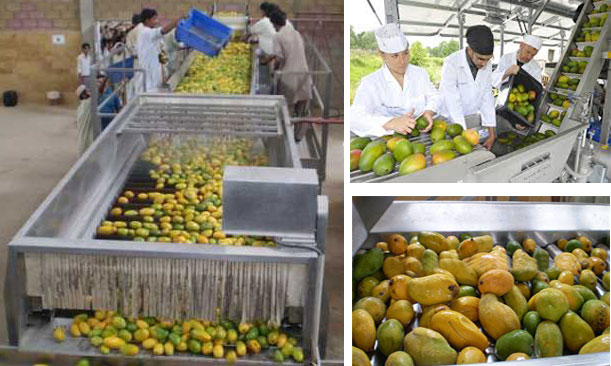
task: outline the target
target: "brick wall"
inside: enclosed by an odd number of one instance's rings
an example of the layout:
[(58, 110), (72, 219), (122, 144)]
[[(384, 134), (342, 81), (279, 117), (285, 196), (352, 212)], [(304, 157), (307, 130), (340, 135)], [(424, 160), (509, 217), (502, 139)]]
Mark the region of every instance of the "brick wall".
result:
[[(0, 91), (13, 89), (18, 91), (20, 101), (29, 102), (46, 102), (46, 91), (55, 90), (60, 91), (66, 103), (75, 105), (76, 101), (73, 92), (77, 87), (76, 72), (76, 57), (79, 52), (81, 42), (78, 0), (0, 0), (0, 48), (2, 56), (0, 60)], [(65, 45), (52, 45), (53, 34), (63, 34), (66, 39)]]

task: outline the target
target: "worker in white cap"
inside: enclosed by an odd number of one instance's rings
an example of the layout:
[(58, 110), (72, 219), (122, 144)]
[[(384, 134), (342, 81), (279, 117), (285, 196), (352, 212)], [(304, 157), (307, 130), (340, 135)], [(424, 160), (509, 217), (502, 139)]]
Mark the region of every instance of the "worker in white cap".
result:
[(409, 64), (410, 58), (409, 43), (398, 24), (388, 24), (375, 31), (375, 35), (379, 50), (379, 54), (383, 61), (383, 66), (362, 79), (355, 95), (350, 114), (350, 126), (351, 132), (359, 136), (379, 137), (395, 133), (406, 134), (410, 133), (415, 126), (417, 117), (422, 116), (429, 122), (425, 132), (431, 129), (433, 122), (433, 116), (437, 110), (439, 96), (425, 69)]
[(542, 72), (539, 66), (534, 59), (536, 55), (541, 48), (542, 44), (542, 40), (538, 37), (531, 35), (525, 35), (520, 43), (519, 50), (503, 55), (500, 60), (497, 68), (493, 73), (493, 87), (498, 88), (512, 76), (517, 74), (521, 68), (529, 74), (540, 83), (542, 83)]

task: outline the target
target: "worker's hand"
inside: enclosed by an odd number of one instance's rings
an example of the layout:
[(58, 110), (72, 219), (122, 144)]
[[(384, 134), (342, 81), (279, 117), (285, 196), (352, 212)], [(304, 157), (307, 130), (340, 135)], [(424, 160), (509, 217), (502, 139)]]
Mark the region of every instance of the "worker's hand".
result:
[(492, 147), (495, 141), (496, 137), (494, 133), (493, 132), (488, 139), (487, 138), (483, 145), (487, 150), (491, 150)]
[(411, 133), (416, 124), (416, 120), (413, 116), (414, 112), (414, 108), (409, 113), (392, 119), (383, 126), (385, 129), (390, 130), (397, 132), (401, 134), (406, 134)]
[(526, 129), (528, 127), (521, 124), (520, 125), (519, 123), (515, 125), (515, 128), (520, 131), (522, 131)]
[(521, 68), (517, 65), (512, 65), (506, 70), (505, 75), (509, 76), (512, 75), (517, 75), (520, 69)]
[(422, 113), (422, 115), (427, 122), (429, 123), (424, 130), (421, 131), (423, 132), (429, 132), (433, 126), (433, 115), (436, 114), (432, 111), (424, 111), (424, 113)]

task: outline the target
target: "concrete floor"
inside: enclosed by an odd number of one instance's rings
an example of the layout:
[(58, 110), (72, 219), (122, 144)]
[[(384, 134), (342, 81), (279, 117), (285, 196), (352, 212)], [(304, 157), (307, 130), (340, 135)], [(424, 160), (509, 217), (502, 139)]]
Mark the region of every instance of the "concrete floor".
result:
[[(4, 296), (6, 248), (9, 241), (74, 163), (77, 158), (77, 139), (74, 110), (58, 106), (20, 105), (14, 108), (0, 107), (0, 201), (2, 205), (0, 212), (0, 297)], [(329, 197), (330, 207), (329, 228), (327, 234), (326, 286), (330, 307), (330, 312), (327, 335), (327, 359), (336, 360), (343, 360), (343, 182), (343, 157), (342, 148), (343, 132), (340, 126), (331, 127), (327, 179), (323, 187), (323, 193)], [(8, 342), (5, 322), (4, 301), (0, 301), (0, 345)]]

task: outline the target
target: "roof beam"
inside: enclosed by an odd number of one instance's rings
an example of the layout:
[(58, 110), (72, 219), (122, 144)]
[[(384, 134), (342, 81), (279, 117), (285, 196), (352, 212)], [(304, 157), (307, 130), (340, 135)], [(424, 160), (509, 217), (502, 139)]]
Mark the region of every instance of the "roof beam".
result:
[[(396, 2), (400, 5), (413, 6), (424, 8), (454, 12), (458, 12), (461, 8), (454, 6), (448, 6), (440, 5), (432, 3), (426, 3), (421, 1), (407, 0), (399, 0)], [(552, 14), (562, 16), (569, 18), (572, 18), (574, 10), (573, 9), (552, 3), (546, 7), (545, 11)], [(528, 8), (533, 8), (537, 9), (537, 6), (529, 4), (523, 2), (518, 4), (515, 0), (499, 0), (500, 2), (515, 5), (522, 6)], [(470, 10), (466, 9), (461, 9), (466, 13), (471, 15)]]

